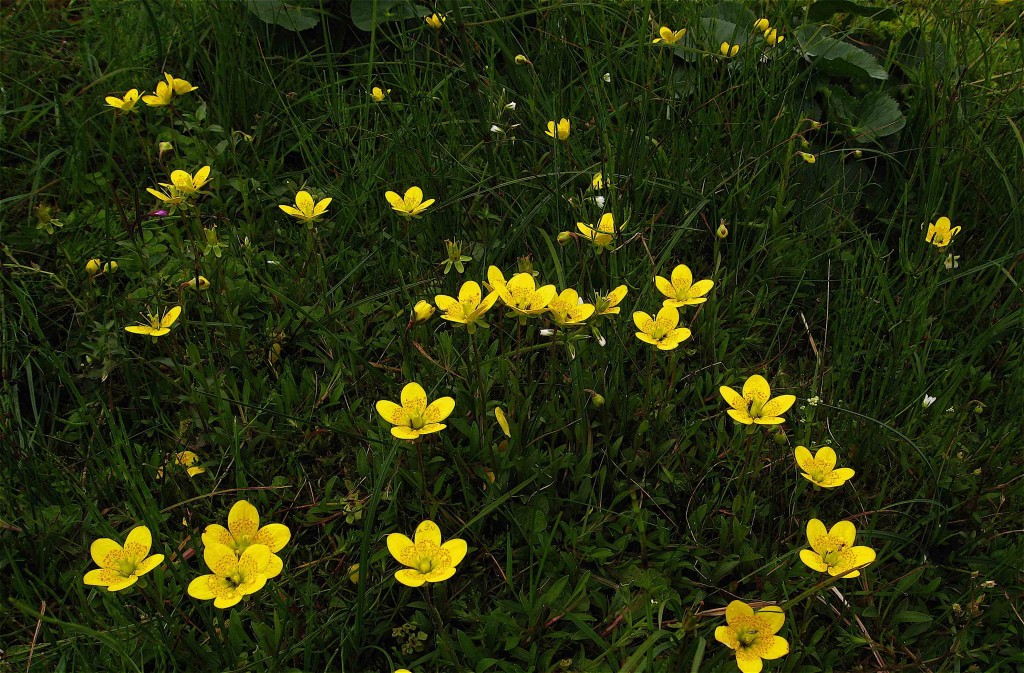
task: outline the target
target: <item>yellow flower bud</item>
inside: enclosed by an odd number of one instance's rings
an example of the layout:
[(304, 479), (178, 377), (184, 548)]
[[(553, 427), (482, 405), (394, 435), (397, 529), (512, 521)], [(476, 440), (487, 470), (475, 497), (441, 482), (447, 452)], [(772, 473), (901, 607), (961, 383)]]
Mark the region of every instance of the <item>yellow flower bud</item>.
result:
[(817, 130), (821, 128), (821, 123), (815, 120), (809, 120), (810, 124), (810, 128), (813, 130)]
[(351, 582), (358, 584), (360, 577), (359, 571), (360, 567), (359, 564), (353, 564), (348, 570), (348, 577)]
[(172, 143), (168, 141), (160, 141), (158, 147), (158, 158), (161, 162), (165, 154), (168, 153), (174, 153), (174, 147)]
[(805, 152), (799, 152), (795, 153), (801, 158), (808, 164), (814, 164), (816, 161), (816, 156), (813, 154)]
[(728, 229), (724, 220), (722, 220), (717, 230), (716, 229), (716, 234), (719, 238), (724, 240), (728, 235)]
[(428, 302), (424, 300), (420, 300), (414, 306), (412, 314), (412, 322), (416, 324), (424, 322), (430, 319), (434, 315), (436, 308)]
[(111, 261), (104, 264), (103, 267), (103, 273), (111, 273), (117, 270), (119, 264), (115, 261)]
[(574, 237), (573, 233), (568, 231), (561, 231), (557, 236), (557, 242), (561, 245), (566, 245), (571, 242)]
[(594, 392), (592, 395), (592, 401), (593, 405), (597, 408), (602, 408), (605, 404), (605, 397), (598, 393)]
[(861, 149), (857, 149), (853, 151), (853, 156), (858, 159), (862, 157), (863, 153)]
[(727, 42), (722, 42), (720, 46), (720, 52), (722, 56), (729, 58), (736, 56), (740, 48), (738, 44), (731, 44)]
[(102, 263), (100, 259), (94, 259), (89, 260), (84, 268), (89, 276), (93, 276), (100, 272)]
[(757, 31), (762, 33), (770, 28), (770, 21), (766, 18), (761, 18), (754, 22), (754, 27)]
[(194, 290), (204, 291), (209, 289), (211, 285), (210, 281), (205, 276), (199, 275), (201, 276), (191, 278), (185, 285)]
[(533, 64), (526, 56), (522, 54), (515, 55), (515, 64), (520, 65)]
[(764, 31), (763, 37), (770, 46), (774, 46), (784, 40), (784, 36), (778, 34), (778, 31), (773, 28)]

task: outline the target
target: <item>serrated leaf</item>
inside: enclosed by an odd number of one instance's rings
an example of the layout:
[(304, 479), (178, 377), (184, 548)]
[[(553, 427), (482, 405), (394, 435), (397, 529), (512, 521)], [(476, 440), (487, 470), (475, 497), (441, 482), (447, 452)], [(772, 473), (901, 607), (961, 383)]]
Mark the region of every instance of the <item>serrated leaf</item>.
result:
[(798, 28), (795, 33), (800, 46), (808, 60), (832, 74), (839, 76), (869, 78), (884, 80), (888, 78), (888, 73), (871, 54), (851, 44), (830, 37), (828, 29), (820, 26), (806, 25)]
[(357, 28), (367, 32), (371, 31), (374, 26), (384, 22), (398, 21), (431, 15), (431, 10), (425, 6), (413, 4), (410, 0), (352, 0), (350, 7), (352, 21)]
[(276, 25), (291, 31), (296, 32), (312, 28), (319, 24), (320, 18), (310, 10), (279, 0), (248, 0), (247, 8), (263, 22), (272, 25)]
[(906, 120), (899, 107), (898, 103), (890, 96), (881, 92), (873, 92), (862, 99), (857, 109), (850, 131), (857, 138), (868, 140), (874, 140), (896, 133), (905, 127)]
[(859, 3), (852, 0), (819, 0), (808, 8), (807, 21), (816, 23), (824, 21), (839, 13), (850, 14), (868, 17), (878, 21), (892, 21), (898, 18), (898, 13), (890, 8), (873, 6)]

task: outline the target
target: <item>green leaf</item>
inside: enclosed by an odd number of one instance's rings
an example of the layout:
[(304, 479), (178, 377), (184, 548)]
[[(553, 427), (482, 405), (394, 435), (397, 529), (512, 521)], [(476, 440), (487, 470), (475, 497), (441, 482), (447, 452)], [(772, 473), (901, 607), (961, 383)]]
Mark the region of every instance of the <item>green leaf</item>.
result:
[(906, 125), (906, 120), (899, 107), (898, 103), (890, 96), (881, 92), (874, 92), (864, 97), (860, 102), (850, 129), (851, 134), (859, 138), (867, 140), (875, 140), (899, 132)]
[(830, 37), (828, 28), (806, 24), (795, 31), (797, 39), (808, 60), (833, 75), (854, 78), (869, 78), (884, 80), (888, 78), (888, 73), (871, 54), (851, 44)]
[(272, 25), (276, 25), (291, 31), (296, 32), (312, 28), (319, 24), (321, 18), (310, 10), (279, 0), (248, 0), (246, 7), (263, 22)]
[(899, 623), (926, 623), (932, 621), (932, 617), (926, 614), (920, 612), (905, 610), (895, 614), (893, 618), (894, 622)]
[(357, 28), (367, 32), (371, 31), (374, 25), (391, 21), (400, 21), (412, 18), (428, 16), (433, 12), (425, 6), (413, 4), (410, 0), (352, 0), (350, 8), (352, 21)]
[(757, 18), (751, 10), (741, 3), (726, 0), (706, 8), (702, 14), (703, 17), (719, 20), (731, 23), (737, 26), (747, 27), (747, 32), (753, 31), (753, 25)]
[(868, 17), (878, 21), (892, 21), (897, 19), (899, 15), (895, 10), (887, 7), (877, 7), (859, 3), (852, 0), (819, 0), (808, 8), (807, 21), (816, 23), (828, 20), (836, 13), (850, 14)]

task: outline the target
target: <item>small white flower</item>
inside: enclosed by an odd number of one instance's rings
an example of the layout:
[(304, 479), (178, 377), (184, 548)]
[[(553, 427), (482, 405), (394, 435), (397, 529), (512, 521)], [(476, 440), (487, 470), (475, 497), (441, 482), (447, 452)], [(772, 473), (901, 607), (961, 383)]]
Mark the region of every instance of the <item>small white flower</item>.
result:
[(996, 582), (992, 580), (989, 580), (982, 582), (980, 586), (986, 588), (992, 588), (996, 586)]
[(507, 109), (513, 111), (516, 109), (516, 102), (512, 101), (505, 105), (505, 109)]
[(954, 255), (950, 253), (947, 256), (944, 262), (944, 267), (948, 270), (956, 269), (959, 266), (958, 261), (960, 257), (959, 255), (954, 256)]
[(812, 407), (816, 406), (820, 403), (820, 399), (817, 395), (807, 399), (807, 405)]
[(551, 329), (541, 329), (540, 331), (540, 335), (543, 336), (548, 337), (553, 335), (555, 330)]
[(931, 396), (925, 393), (922, 405), (923, 408), (927, 408), (933, 404), (937, 399), (935, 396)]
[(492, 125), (490, 128), (490, 132), (493, 133), (497, 134), (499, 133), (503, 133), (503, 131), (500, 127), (496, 125)]
[(602, 195), (598, 195), (594, 197), (594, 201), (598, 207), (603, 209), (605, 205), (606, 201), (605, 197)]
[(602, 78), (605, 83), (610, 83), (611, 80), (611, 76), (609, 72), (605, 72)]
[(597, 340), (598, 344), (602, 347), (605, 347), (607, 342), (606, 341), (605, 337), (602, 335), (600, 335)]

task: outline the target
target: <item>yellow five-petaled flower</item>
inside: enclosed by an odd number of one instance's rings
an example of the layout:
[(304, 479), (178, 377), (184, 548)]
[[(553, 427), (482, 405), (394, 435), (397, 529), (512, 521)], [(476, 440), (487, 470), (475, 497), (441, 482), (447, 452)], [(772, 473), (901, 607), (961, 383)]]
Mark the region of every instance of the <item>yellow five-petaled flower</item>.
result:
[(387, 547), (394, 558), (407, 567), (395, 573), (395, 579), (406, 586), (419, 587), (426, 583), (440, 582), (451, 578), (455, 573), (457, 565), (465, 558), (468, 548), (467, 544), (463, 539), (453, 538), (442, 544), (440, 528), (433, 522), (427, 519), (417, 526), (413, 540), (400, 533), (389, 534), (387, 538)]
[(212, 574), (202, 575), (192, 580), (187, 589), (188, 595), (200, 600), (208, 600), (213, 599), (215, 607), (224, 609), (234, 606), (246, 596), (262, 589), (269, 578), (265, 572), (272, 556), (268, 546), (261, 544), (250, 545), (239, 557), (229, 546), (215, 543), (206, 545), (204, 549), (204, 560)]
[(931, 243), (936, 247), (941, 249), (948, 246), (954, 236), (961, 230), (961, 226), (951, 227), (951, 222), (948, 217), (942, 216), (934, 223), (929, 223), (926, 235), (926, 241)]
[(592, 304), (584, 303), (574, 289), (569, 288), (564, 290), (550, 301), (548, 310), (554, 323), (562, 327), (569, 327), (581, 325), (594, 314), (596, 307)]
[(418, 218), (420, 214), (435, 202), (435, 199), (431, 199), (423, 200), (423, 191), (417, 186), (413, 186), (407, 190), (403, 196), (393, 191), (387, 191), (384, 196), (396, 213), (408, 218)]
[(175, 95), (181, 96), (199, 88), (182, 79), (176, 78), (169, 74), (164, 73), (165, 81), (162, 81), (157, 84), (155, 94), (146, 95), (142, 97), (143, 102), (152, 107), (169, 106)]
[(783, 423), (785, 419), (780, 416), (791, 408), (797, 398), (793, 395), (782, 395), (774, 398), (770, 398), (771, 391), (768, 383), (761, 375), (753, 375), (744, 383), (741, 394), (726, 386), (720, 386), (720, 392), (724, 399), (732, 408), (726, 411), (732, 418), (742, 424), (775, 425)]
[(592, 242), (598, 254), (606, 250), (611, 250), (617, 232), (615, 225), (613, 213), (604, 213), (600, 219), (596, 227), (582, 222), (577, 222), (577, 228), (586, 238)]
[(382, 102), (391, 91), (391, 89), (384, 90), (380, 87), (376, 86), (371, 89), (371, 96), (375, 102)]
[(110, 106), (121, 112), (127, 113), (132, 111), (140, 99), (139, 89), (134, 88), (127, 91), (122, 99), (115, 96), (107, 96), (104, 101)]
[(401, 391), (401, 405), (383, 399), (376, 403), (376, 409), (379, 415), (394, 426), (391, 430), (392, 435), (399, 439), (412, 440), (424, 435), (440, 431), (447, 426), (441, 422), (454, 411), (455, 402), (452, 397), (441, 397), (428, 405), (426, 393), (419, 383), (409, 382)]
[(497, 292), (503, 303), (523, 320), (528, 317), (534, 317), (543, 314), (557, 294), (557, 290), (554, 285), (545, 285), (538, 288), (532, 274), (526, 272), (516, 273), (506, 282), (502, 273), (495, 265), (488, 268), (488, 280), (493, 290)]
[(660, 350), (672, 350), (691, 336), (691, 330), (685, 327), (678, 327), (680, 317), (678, 309), (670, 306), (663, 306), (655, 318), (645, 312), (639, 311), (633, 313), (633, 319), (636, 326), (640, 331), (636, 333), (637, 338), (646, 343), (654, 345)]
[(425, 18), (425, 23), (435, 30), (441, 30), (446, 22), (447, 18), (445, 15), (439, 15), (435, 13)]
[(297, 193), (294, 206), (288, 205), (279, 205), (279, 208), (286, 213), (309, 225), (314, 221), (324, 215), (333, 199), (330, 197), (324, 198), (319, 201), (314, 203), (314, 199), (309, 192), (302, 190)]
[(652, 43), (676, 44), (686, 33), (686, 29), (682, 28), (677, 31), (673, 31), (669, 28), (663, 25), (659, 30), (659, 37), (654, 39)]
[(170, 327), (178, 318), (182, 310), (181, 306), (175, 306), (170, 309), (161, 317), (151, 314), (146, 316), (150, 324), (131, 325), (124, 328), (130, 333), (146, 335), (157, 337), (162, 336), (170, 332)]
[(728, 58), (735, 57), (741, 47), (737, 44), (731, 44), (728, 42), (722, 42), (720, 46), (720, 52), (724, 57)]
[(208, 182), (211, 171), (211, 167), (208, 165), (199, 169), (194, 176), (186, 171), (182, 170), (176, 170), (172, 172), (170, 178), (172, 183), (158, 183), (162, 186), (169, 189), (174, 188), (178, 193), (187, 197), (197, 194), (202, 187)]
[(554, 121), (548, 121), (545, 133), (548, 137), (555, 138), (561, 141), (566, 141), (570, 135), (570, 121), (566, 118), (561, 118), (557, 123)]
[(112, 539), (102, 538), (95, 540), (89, 548), (93, 561), (100, 567), (86, 573), (83, 582), (87, 585), (106, 587), (111, 592), (120, 591), (136, 583), (140, 577), (157, 567), (165, 559), (163, 554), (149, 555), (152, 544), (152, 535), (146, 526), (139, 526), (132, 529), (127, 536), (123, 547)]
[(808, 522), (806, 532), (811, 549), (800, 550), (800, 560), (813, 570), (835, 576), (841, 575), (846, 578), (853, 578), (860, 575), (859, 570), (852, 570), (871, 563), (876, 559), (876, 553), (872, 548), (865, 546), (855, 546), (856, 526), (850, 521), (839, 521), (828, 531), (821, 520), (812, 519)]
[(290, 540), (291, 534), (290, 529), (283, 524), (271, 523), (260, 527), (260, 519), (257, 509), (247, 501), (242, 500), (235, 503), (229, 512), (227, 528), (218, 524), (209, 524), (201, 536), (205, 546), (224, 545), (232, 550), (240, 558), (248, 548), (254, 545), (264, 545), (269, 549), (270, 556), (260, 571), (268, 578), (276, 577), (283, 570), (283, 560), (275, 553), (281, 551)]
[(478, 327), (488, 328), (487, 323), (483, 319), (484, 314), (492, 307), (498, 298), (498, 292), (492, 291), (483, 297), (480, 285), (474, 281), (468, 281), (460, 288), (458, 299), (445, 295), (435, 295), (435, 304), (443, 313), (442, 318), (457, 323), (466, 324), (468, 333), (473, 334)]
[(735, 599), (727, 606), (725, 614), (727, 625), (717, 627), (715, 631), (715, 639), (734, 650), (738, 667), (743, 673), (760, 673), (763, 668), (763, 661), (781, 658), (789, 652), (788, 642), (777, 634), (784, 624), (785, 618), (782, 608), (777, 606), (768, 606), (756, 611), (748, 605)]
[(595, 303), (596, 315), (600, 316), (607, 315), (616, 315), (620, 313), (621, 308), (619, 304), (628, 292), (627, 285), (620, 285), (614, 289), (607, 295), (601, 295), (596, 298)]
[(707, 301), (706, 295), (712, 288), (714, 284), (712, 280), (706, 279), (694, 283), (691, 271), (684, 263), (675, 267), (671, 274), (671, 281), (661, 276), (656, 276), (654, 280), (657, 288), (665, 297), (664, 306), (679, 307), (703, 303)]
[(819, 448), (813, 456), (805, 446), (797, 446), (795, 450), (795, 460), (802, 471), (802, 476), (818, 486), (825, 488), (834, 488), (840, 486), (855, 475), (855, 470), (848, 468), (835, 468), (837, 457), (836, 453), (832, 448), (825, 446)]

